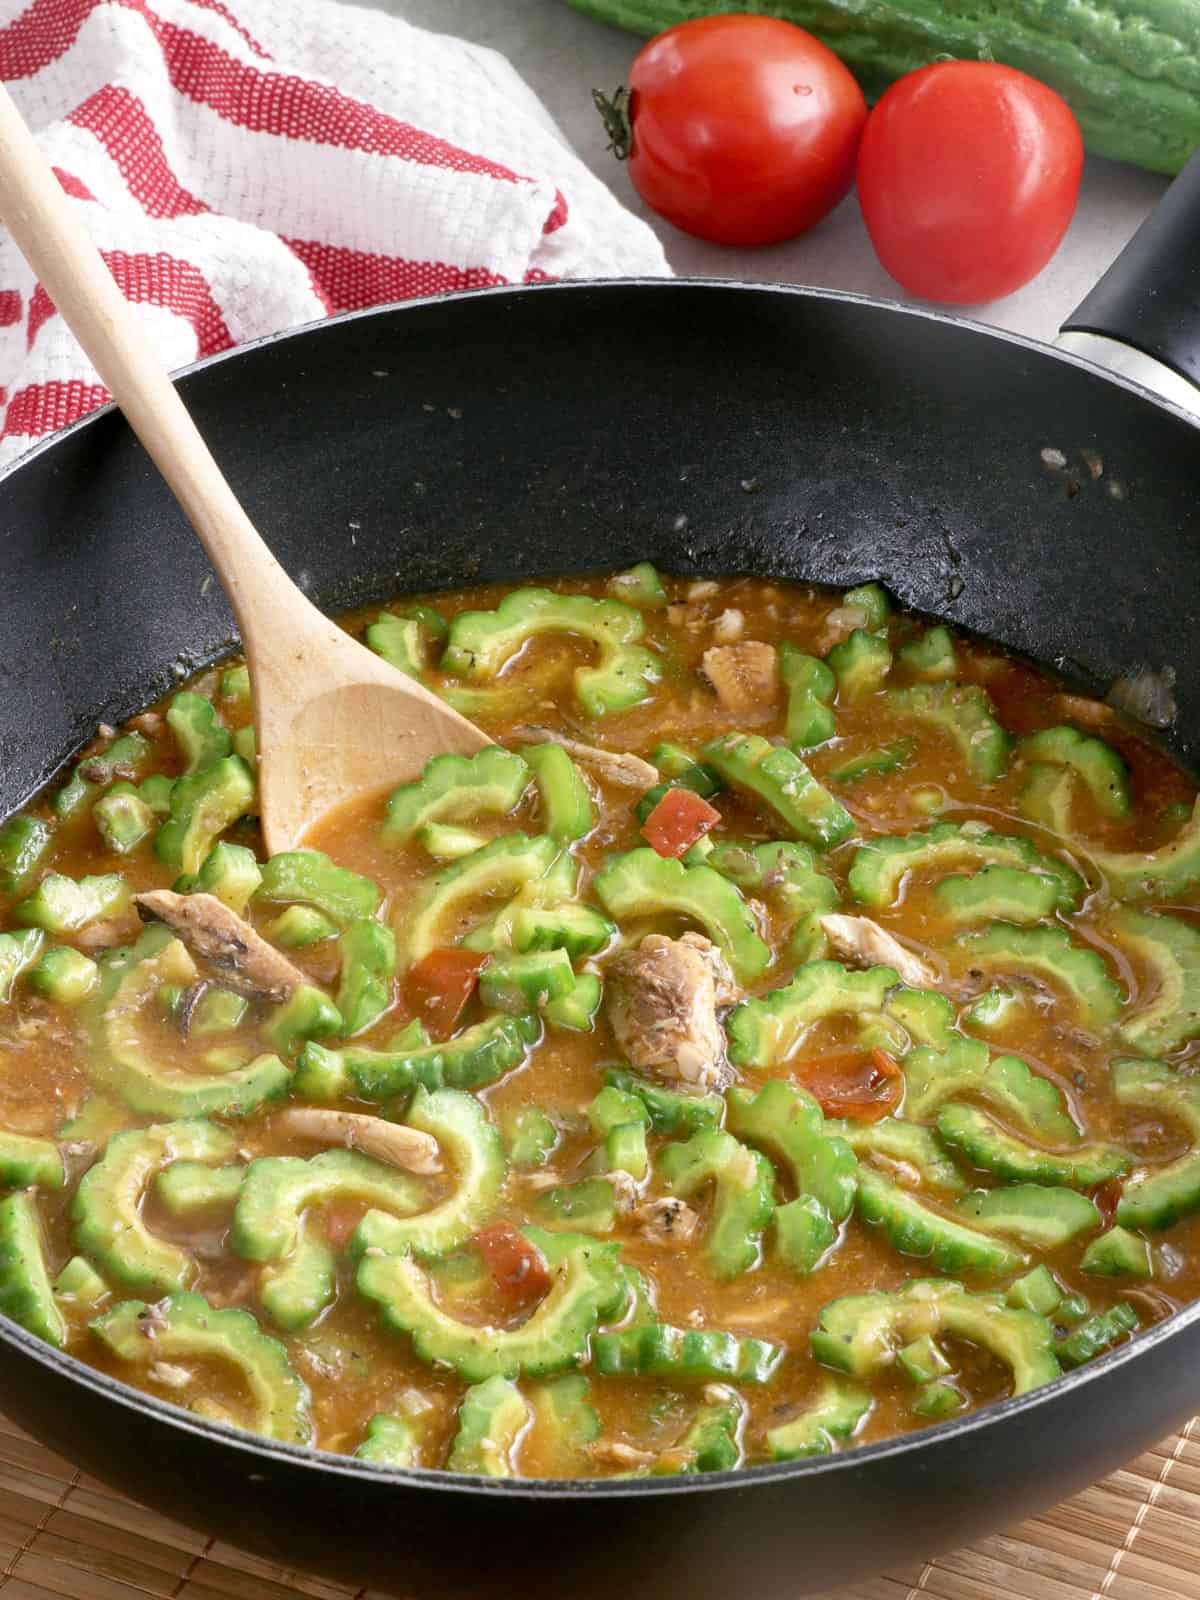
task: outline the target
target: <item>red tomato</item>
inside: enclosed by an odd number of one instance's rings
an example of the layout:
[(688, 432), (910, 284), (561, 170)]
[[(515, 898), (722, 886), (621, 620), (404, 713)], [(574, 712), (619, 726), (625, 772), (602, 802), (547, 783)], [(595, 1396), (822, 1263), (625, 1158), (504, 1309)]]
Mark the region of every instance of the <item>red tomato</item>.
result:
[(873, 109), (859, 148), (856, 184), (867, 228), (882, 265), (911, 294), (946, 303), (975, 304), (1010, 294), (1034, 277), (1050, 260), (1066, 232), (1077, 202), (1084, 148), (1076, 118), (1061, 97), (1042, 83), (1014, 69), (993, 63), (957, 61), (935, 64), (910, 73), (891, 86)]
[(405, 979), (405, 997), (413, 1013), (427, 1025), (435, 1037), (443, 1038), (449, 1035), (475, 989), (480, 972), (487, 963), (489, 956), (454, 947), (434, 949), (413, 966)]
[(640, 831), (643, 837), (661, 857), (680, 858), (720, 820), (720, 813), (698, 794), (684, 787), (678, 786), (669, 789), (647, 817)]
[(762, 16), (718, 15), (677, 25), (652, 40), (636, 57), (629, 75), (630, 176), (646, 203), (677, 227), (717, 244), (763, 246), (796, 236), (823, 218), (847, 193), (853, 180), (855, 154), (866, 116), (865, 99), (848, 69), (820, 42), (793, 24)]
[(847, 1050), (799, 1062), (796, 1067), (796, 1074), (803, 1086), (816, 1098), (825, 1114), (831, 1117), (849, 1117), (859, 1121), (873, 1122), (895, 1110), (901, 1098), (903, 1083), (901, 1070), (895, 1060), (880, 1048), (869, 1051)]
[(550, 1277), (545, 1261), (540, 1252), (510, 1222), (498, 1221), (478, 1231), (472, 1242), (479, 1251), (498, 1291), (505, 1297), (516, 1303), (528, 1302), (543, 1295), (549, 1287)]

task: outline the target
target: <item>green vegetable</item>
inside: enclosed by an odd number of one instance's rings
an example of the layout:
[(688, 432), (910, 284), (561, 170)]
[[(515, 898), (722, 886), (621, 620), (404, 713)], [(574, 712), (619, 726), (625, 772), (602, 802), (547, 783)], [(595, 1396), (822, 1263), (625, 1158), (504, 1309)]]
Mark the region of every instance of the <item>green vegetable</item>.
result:
[(287, 1056), (295, 1045), (348, 1031), (340, 1011), (324, 992), (312, 985), (298, 985), (287, 1001), (275, 1009), (264, 1032), (273, 1049), (281, 1056)]
[(1112, 1076), (1114, 1096), (1120, 1105), (1137, 1107), (1182, 1123), (1188, 1132), (1191, 1148), (1182, 1156), (1157, 1169), (1139, 1171), (1125, 1183), (1116, 1214), (1116, 1222), (1127, 1229), (1162, 1229), (1200, 1208), (1200, 1080), (1179, 1075), (1163, 1063), (1150, 1060), (1124, 1059), (1113, 1062)]
[(423, 1361), (449, 1367), (470, 1384), (492, 1377), (547, 1376), (577, 1366), (587, 1353), (589, 1339), (599, 1323), (618, 1314), (627, 1297), (627, 1285), (620, 1266), (619, 1247), (572, 1233), (548, 1233), (528, 1227), (524, 1233), (556, 1270), (550, 1290), (522, 1324), (505, 1330), (458, 1321), (433, 1300), (425, 1275), (409, 1255), (363, 1258), (356, 1273), (359, 1293), (378, 1306), (384, 1328), (411, 1336), (413, 1352)]
[(800, 651), (795, 645), (785, 642), (779, 646), (778, 657), (780, 676), (787, 692), (785, 731), (788, 742), (799, 749), (813, 748), (826, 742), (834, 736), (835, 720), (831, 705), (836, 692), (837, 681), (827, 663)]
[(835, 675), (839, 700), (857, 700), (881, 688), (891, 668), (892, 654), (886, 639), (874, 633), (856, 627), (847, 638), (834, 645), (827, 653), (826, 660)]
[(406, 1216), (421, 1209), (423, 1187), (407, 1174), (354, 1150), (333, 1148), (308, 1159), (293, 1157), (258, 1157), (247, 1165), (235, 1208), (230, 1238), (234, 1250), (242, 1259), (260, 1262), (280, 1261), (294, 1253), (300, 1244), (302, 1214), (310, 1206), (348, 1199)]
[(1009, 1286), (1005, 1296), (1007, 1303), (1013, 1307), (1027, 1309), (1046, 1317), (1058, 1308), (1062, 1299), (1061, 1291), (1050, 1269), (1042, 1264), (1016, 1280)]
[(1002, 1032), (1009, 1022), (1021, 1016), (1026, 1011), (1026, 1000), (1021, 996), (1003, 988), (995, 988), (982, 994), (964, 1008), (961, 1017), (961, 1025), (976, 1028), (986, 1034)]
[(922, 1386), (912, 1406), (913, 1414), (934, 1420), (941, 1420), (954, 1415), (965, 1409), (969, 1403), (967, 1396), (952, 1383), (945, 1380), (935, 1380)]
[(213, 846), (204, 859), (191, 888), (196, 892), (210, 893), (238, 915), (244, 915), (249, 902), (261, 886), (264, 876), (252, 851), (245, 847), (222, 842)]
[(542, 1015), (546, 1023), (552, 1027), (577, 1031), (591, 1031), (602, 999), (602, 980), (596, 975), (589, 972), (576, 975), (574, 988), (562, 997), (549, 1001), (543, 1009)]
[(297, 1333), (311, 1326), (335, 1298), (336, 1256), (326, 1240), (319, 1236), (313, 1223), (306, 1218), (302, 1223), (295, 1248), (281, 1261), (263, 1266), (259, 1276), (259, 1299), (270, 1320), (284, 1332)]
[(696, 1095), (680, 1093), (621, 1069), (611, 1068), (606, 1071), (606, 1083), (640, 1099), (647, 1109), (653, 1131), (662, 1134), (691, 1134), (719, 1127), (724, 1115), (724, 1103), (718, 1094)]
[(54, 1282), (54, 1294), (56, 1299), (65, 1300), (72, 1304), (93, 1307), (107, 1297), (111, 1291), (86, 1258), (77, 1255), (70, 1258)]
[(1015, 1270), (1027, 1261), (1023, 1254), (927, 1207), (909, 1191), (903, 1190), (874, 1170), (864, 1167), (859, 1172), (857, 1199), (859, 1213), (868, 1225), (882, 1227), (891, 1246), (902, 1254), (927, 1258), (938, 1271), (959, 1273), (969, 1271), (998, 1276)]
[(185, 690), (175, 695), (166, 714), (166, 720), (173, 733), (184, 765), (184, 775), (200, 773), (230, 754), (232, 747), (231, 736), (220, 720), (211, 702), (203, 696)]
[(945, 733), (956, 743), (969, 773), (981, 785), (990, 785), (1004, 775), (1011, 741), (995, 717), (993, 705), (984, 691), (977, 686), (954, 683), (921, 684), (889, 691), (892, 706), (897, 712)]
[(524, 757), (496, 746), (487, 746), (471, 758), (449, 753), (431, 758), (419, 780), (399, 786), (389, 798), (382, 836), (393, 844), (407, 843), (424, 825), (467, 822), (486, 815), (507, 815), (516, 808), (534, 776)]
[(455, 861), (483, 847), (489, 842), (486, 836), (469, 829), (450, 824), (431, 823), (419, 826), (414, 836), (417, 843), (433, 858), (440, 861)]
[(766, 901), (784, 924), (782, 935), (787, 942), (787, 958), (805, 963), (825, 955), (828, 941), (820, 925), (820, 917), (838, 908), (839, 900), (837, 886), (818, 869), (813, 851), (801, 843), (777, 841), (756, 845), (728, 839), (712, 847), (705, 864), (731, 881), (743, 894)]
[(1053, 916), (1058, 904), (1059, 886), (1053, 878), (1027, 870), (993, 864), (972, 876), (944, 878), (935, 886), (934, 899), (939, 910), (956, 924), (1003, 921), (1012, 924), (1032, 924)]
[[(603, 952), (617, 933), (615, 925), (592, 907), (580, 904), (561, 903), (552, 906), (526, 905), (514, 907), (509, 925), (512, 947), (522, 953), (563, 950), (571, 962)], [(486, 941), (469, 936), (462, 942), (469, 948), (480, 946)], [(489, 940), (489, 948), (501, 948)]]
[(341, 966), (339, 986), (335, 1003), (342, 1020), (341, 1031), (349, 1038), (371, 1027), (392, 1005), (392, 980), (397, 966), (396, 940), (391, 930), (372, 918), (360, 918), (349, 924), (338, 940)]
[(354, 1258), (377, 1248), (394, 1255), (411, 1251), (421, 1260), (445, 1255), (468, 1239), (496, 1208), (507, 1175), (503, 1144), (482, 1103), (472, 1095), (449, 1089), (433, 1091), (418, 1089), (404, 1118), (406, 1125), (435, 1137), (455, 1174), (456, 1186), (445, 1199), (413, 1216), (396, 1215), (397, 1207), (368, 1211), (351, 1236), (350, 1253)]
[(824, 1308), (809, 1341), (817, 1361), (858, 1378), (866, 1378), (891, 1366), (901, 1349), (923, 1335), (960, 1339), (987, 1349), (1012, 1371), (1014, 1396), (1022, 1394), (1060, 1375), (1052, 1331), (1045, 1319), (1028, 1310), (1007, 1307), (998, 1296), (967, 1293), (958, 1282), (940, 1279), (911, 1280), (901, 1291), (880, 1290), (838, 1298)]
[(646, 1141), (646, 1129), (650, 1124), (650, 1114), (644, 1103), (638, 1096), (608, 1085), (595, 1096), (587, 1108), (588, 1119), (594, 1135), (605, 1145), (605, 1171), (624, 1170), (639, 1182), (646, 1177), (649, 1165)]
[(172, 1216), (186, 1219), (210, 1209), (232, 1207), (237, 1200), (246, 1168), (235, 1164), (213, 1167), (196, 1160), (176, 1160), (158, 1171), (153, 1183), (155, 1196), (164, 1209)]
[(952, 633), (946, 627), (939, 625), (928, 628), (918, 638), (901, 645), (896, 654), (896, 661), (912, 676), (927, 682), (938, 682), (955, 679), (957, 671), (957, 662)]
[(846, 885), (852, 898), (876, 909), (894, 905), (907, 872), (963, 865), (1003, 865), (1025, 868), (1050, 878), (1058, 886), (1057, 909), (1075, 910), (1086, 888), (1081, 878), (1063, 863), (1039, 853), (1028, 838), (994, 833), (972, 825), (944, 822), (922, 832), (905, 835), (885, 835), (868, 841), (857, 848)]
[(15, 1192), (0, 1200), (0, 1311), (35, 1336), (59, 1348), (66, 1347), (67, 1326), (55, 1301), (47, 1269), (38, 1214), (32, 1196), (25, 1192)]
[(412, 1423), (405, 1417), (389, 1414), (376, 1414), (370, 1421), (364, 1438), (354, 1451), (355, 1459), (390, 1469), (420, 1466), (419, 1444)]
[(1087, 852), (1105, 879), (1114, 897), (1124, 900), (1169, 900), (1200, 884), (1200, 798), (1190, 818), (1175, 837), (1156, 851), (1123, 853), (1108, 851), (1094, 844), (1087, 845)]
[(947, 1156), (930, 1130), (914, 1123), (889, 1116), (870, 1124), (852, 1120), (826, 1120), (826, 1131), (844, 1140), (857, 1158), (876, 1157), (916, 1170), (923, 1185), (956, 1193), (965, 1188), (965, 1181), (952, 1160)]
[(62, 1157), (57, 1145), (52, 1140), (0, 1129), (0, 1184), (13, 1188), (40, 1187), (50, 1189), (61, 1189), (66, 1183), (66, 1173)]
[(596, 815), (590, 792), (581, 772), (562, 747), (550, 742), (525, 747), (524, 757), (537, 782), (542, 828), (553, 838), (566, 842), (585, 838), (595, 826)]
[[(99, 982), (99, 969), (96, 962), (79, 951), (69, 946), (56, 947), (46, 950), (36, 964), (26, 971), (25, 980), (31, 989), (57, 1004), (73, 1007), (85, 1000)], [(4, 958), (0, 953), (0, 967)]]
[(648, 561), (641, 561), (628, 570), (609, 577), (607, 584), (610, 593), (619, 600), (646, 609), (660, 609), (667, 604), (668, 597), (656, 568)]
[(153, 745), (142, 735), (136, 732), (123, 735), (115, 739), (104, 752), (84, 758), (75, 768), (70, 779), (53, 799), (52, 805), (56, 815), (61, 818), (78, 814), (93, 797), (118, 778), (130, 779), (139, 775), (153, 755)]
[(0, 893), (11, 894), (20, 892), (50, 846), (53, 831), (46, 822), (21, 814), (16, 814), (8, 818), (0, 827)]
[(903, 1063), (906, 1088), (904, 1107), (907, 1118), (918, 1120), (931, 1116), (946, 1101), (964, 1094), (983, 1100), (1032, 1137), (1054, 1144), (1076, 1143), (1080, 1136), (1057, 1086), (1034, 1073), (1022, 1059), (1012, 1056), (991, 1057), (986, 1043), (955, 1036), (943, 1053), (925, 1046), (912, 1051)]
[(1017, 753), (1024, 761), (1065, 767), (1077, 774), (1085, 783), (1097, 808), (1104, 816), (1117, 821), (1124, 819), (1130, 812), (1129, 770), (1122, 756), (1105, 742), (1068, 725), (1041, 730), (1018, 740)]
[(198, 873), (205, 858), (220, 834), (255, 806), (255, 784), (250, 768), (240, 756), (230, 755), (216, 762), (203, 771), (176, 780), (171, 792), (169, 817), (160, 827), (155, 839), (155, 852), (164, 864), (184, 873)]
[(338, 932), (337, 925), (312, 907), (297, 904), (288, 907), (265, 930), (268, 937), (274, 942), (287, 948), (302, 948), (335, 936)]
[(797, 1461), (805, 1456), (827, 1456), (849, 1440), (869, 1414), (875, 1402), (866, 1391), (831, 1378), (825, 1378), (809, 1405), (789, 1422), (783, 1422), (766, 1433), (766, 1445), (773, 1461)]
[(426, 635), (418, 620), (412, 617), (402, 618), (383, 612), (365, 629), (364, 638), (366, 646), (390, 665), (412, 677), (419, 678), (423, 670), (430, 665), (430, 653)]
[(837, 962), (818, 961), (799, 968), (791, 983), (757, 999), (747, 1000), (733, 1009), (727, 1021), (730, 1059), (739, 1066), (763, 1070), (790, 1058), (812, 1024), (831, 1016), (881, 1012), (887, 991), (899, 983), (898, 975), (891, 967), (874, 967), (862, 972), (852, 972)]
[(957, 1209), (962, 1216), (986, 1229), (1002, 1233), (1034, 1248), (1056, 1250), (1082, 1233), (1097, 1228), (1101, 1220), (1099, 1211), (1091, 1200), (1071, 1189), (1045, 1187), (1038, 1184), (1018, 1184), (985, 1191), (975, 1191), (958, 1201)]
[(255, 728), (251, 725), (246, 725), (236, 730), (233, 735), (233, 752), (243, 760), (253, 772), (257, 759), (257, 744)]
[(593, 889), (607, 911), (618, 920), (681, 915), (699, 923), (712, 941), (721, 949), (738, 983), (750, 982), (764, 971), (772, 958), (769, 946), (759, 937), (751, 909), (732, 884), (708, 866), (686, 866), (680, 861), (664, 858), (646, 846), (614, 857), (593, 879)]
[(892, 614), (892, 603), (885, 589), (878, 582), (872, 581), (852, 588), (843, 595), (842, 607), (858, 607), (863, 613), (863, 627), (877, 631), (886, 627)]
[(612, 1185), (604, 1177), (593, 1177), (577, 1183), (542, 1190), (533, 1201), (532, 1208), (541, 1219), (558, 1227), (590, 1234), (605, 1234), (611, 1232), (616, 1222), (616, 1201)]
[(1092, 1275), (1140, 1279), (1148, 1279), (1154, 1274), (1149, 1243), (1142, 1236), (1120, 1226), (1114, 1226), (1093, 1240), (1084, 1252), (1080, 1262), (1081, 1270)]
[(246, 707), (251, 704), (251, 686), (249, 668), (244, 664), (223, 669), (219, 683), (219, 696), (223, 700)]
[(784, 1357), (782, 1346), (713, 1329), (682, 1328), (650, 1321), (618, 1332), (596, 1334), (591, 1343), (594, 1371), (603, 1376), (658, 1377), (678, 1381), (704, 1381), (726, 1379), (741, 1384), (763, 1384), (770, 1381)]
[(914, 1383), (921, 1384), (942, 1376), (951, 1370), (951, 1364), (929, 1334), (924, 1334), (898, 1352), (897, 1363), (906, 1376)]
[(1079, 1325), (1066, 1340), (1057, 1347), (1060, 1361), (1068, 1369), (1081, 1365), (1122, 1341), (1125, 1336), (1138, 1328), (1138, 1315), (1128, 1303), (1120, 1302), (1106, 1311), (1095, 1314)]
[(1129, 1171), (1133, 1163), (1129, 1154), (1115, 1145), (1102, 1143), (1074, 1144), (1067, 1154), (1042, 1150), (1001, 1129), (987, 1114), (973, 1106), (952, 1103), (943, 1106), (937, 1121), (937, 1134), (944, 1144), (970, 1165), (989, 1171), (1006, 1182), (1065, 1186), (1075, 1189), (1089, 1189)]
[(696, 1473), (733, 1470), (742, 1464), (743, 1454), (740, 1438), (745, 1419), (745, 1404), (735, 1390), (711, 1384), (706, 1392), (706, 1403), (698, 1409), (689, 1427), (676, 1444), (662, 1456), (652, 1473)]
[(827, 773), (828, 781), (844, 785), (857, 782), (867, 777), (885, 776), (901, 770), (911, 761), (915, 748), (913, 740), (905, 739), (886, 747), (868, 751)]
[(156, 817), (167, 817), (170, 812), (171, 798), (177, 780), (162, 774), (150, 774), (137, 785), (137, 792)]
[(494, 956), (480, 975), (479, 988), (480, 999), (487, 1008), (519, 1015), (543, 1008), (549, 1002), (572, 993), (576, 981), (567, 952), (562, 949), (535, 951), (522, 955)]
[(172, 1118), (245, 1115), (266, 1101), (283, 1095), (289, 1086), (289, 1072), (277, 1055), (263, 1055), (233, 1070), (203, 1074), (153, 1058), (142, 1040), (139, 1025), (141, 1013), (150, 1008), (163, 984), (187, 987), (198, 980), (197, 970), (183, 945), (162, 926), (149, 927), (133, 946), (107, 952), (100, 962), (101, 981), (77, 1012), (89, 1042), (85, 1069), (96, 1090), (116, 1095), (141, 1116)]
[(532, 638), (547, 631), (580, 635), (599, 647), (596, 663), (578, 667), (574, 674), (575, 691), (586, 712), (594, 717), (636, 706), (649, 697), (651, 685), (659, 681), (663, 670), (659, 656), (638, 644), (646, 628), (640, 612), (618, 601), (555, 594), (548, 590), (532, 588), (510, 592), (493, 612), (464, 611), (451, 622), (449, 640), (440, 668), (444, 673), (477, 681), (495, 679), (504, 664)]
[(422, 1086), (430, 1091), (444, 1087), (465, 1090), (483, 1087), (524, 1061), (529, 1048), (541, 1038), (541, 1023), (535, 1014), (518, 1017), (493, 1016), (463, 1031), (444, 1043), (417, 1041), (410, 1035), (394, 1042), (389, 1050), (348, 1047), (338, 1052), (310, 1042), (299, 1057), (298, 1072), (310, 1075), (320, 1072), (349, 1079), (360, 1097), (374, 1101), (388, 1100)]
[(1007, 923), (995, 923), (983, 932), (958, 936), (958, 946), (969, 952), (972, 962), (986, 969), (1013, 970), (1035, 974), (1058, 986), (1073, 1004), (1083, 1026), (1096, 1033), (1116, 1021), (1125, 997), (1120, 985), (1110, 976), (1102, 956), (1094, 949), (1075, 945), (1066, 930), (1059, 927), (1020, 927)]
[(130, 891), (124, 878), (118, 874), (87, 876), (79, 880), (57, 873), (51, 873), (42, 879), (35, 891), (12, 907), (11, 916), (17, 923), (59, 934), (76, 931), (101, 918), (118, 915), (129, 905)]
[(445, 941), (443, 926), (453, 918), (460, 921), (468, 904), (472, 909), (481, 898), (519, 891), (530, 879), (540, 878), (550, 867), (559, 849), (557, 842), (546, 835), (534, 838), (518, 832), (500, 836), (481, 849), (445, 868), (421, 890), (402, 929), (402, 957), (405, 965), (414, 964)]
[(283, 904), (300, 903), (314, 907), (344, 930), (357, 920), (374, 917), (382, 898), (381, 891), (370, 879), (335, 864), (323, 851), (304, 849), (284, 852), (271, 857), (262, 869), (262, 882), (255, 895), (256, 902)]
[(457, 1430), (446, 1465), (449, 1470), (497, 1478), (513, 1476), (513, 1455), (518, 1439), (531, 1420), (530, 1408), (514, 1383), (498, 1374), (468, 1389), (459, 1407)]
[(666, 781), (653, 786), (642, 795), (634, 809), (636, 820), (643, 824), (672, 788), (685, 788), (707, 800), (712, 798), (723, 791), (724, 786), (720, 778), (712, 768), (697, 762), (690, 762)]
[(828, 1128), (818, 1102), (806, 1092), (777, 1079), (769, 1081), (756, 1094), (734, 1087), (727, 1094), (727, 1127), (733, 1135), (762, 1149), (786, 1168), (797, 1197), (775, 1211), (776, 1238), (786, 1262), (798, 1271), (810, 1272), (836, 1236), (836, 1225), (845, 1219), (853, 1207), (858, 1163), (848, 1143)]
[(261, 1333), (252, 1315), (239, 1309), (214, 1309), (200, 1294), (178, 1292), (150, 1307), (139, 1301), (124, 1301), (91, 1322), (91, 1330), (119, 1360), (142, 1364), (216, 1358), (236, 1367), (251, 1397), (253, 1415), (250, 1430), (266, 1437), (300, 1445), (311, 1442), (308, 1389), (291, 1367), (283, 1344)]
[(92, 816), (106, 849), (118, 854), (130, 853), (150, 835), (156, 824), (154, 810), (141, 798), (133, 784), (122, 782), (114, 785), (93, 803)]
[(159, 1295), (186, 1288), (197, 1275), (196, 1261), (181, 1247), (152, 1235), (141, 1216), (142, 1198), (160, 1171), (177, 1161), (226, 1162), (236, 1149), (236, 1141), (231, 1133), (206, 1120), (195, 1118), (128, 1130), (111, 1137), (101, 1159), (83, 1176), (71, 1206), (76, 1246), (121, 1287)]
[(694, 1134), (687, 1142), (668, 1145), (657, 1156), (656, 1172), (668, 1192), (686, 1198), (711, 1182), (715, 1187), (715, 1199), (706, 1231), (705, 1254), (714, 1276), (725, 1281), (755, 1266), (761, 1258), (761, 1236), (774, 1211), (774, 1174), (770, 1162), (724, 1131), (708, 1130)]
[(703, 758), (732, 786), (756, 796), (796, 837), (820, 849), (828, 849), (846, 840), (855, 830), (854, 820), (837, 799), (819, 784), (802, 760), (785, 746), (772, 746), (763, 736), (733, 732), (709, 741), (702, 750)]
[(1122, 908), (1113, 915), (1111, 926), (1118, 941), (1131, 948), (1153, 980), (1151, 998), (1122, 1020), (1119, 1031), (1126, 1044), (1145, 1055), (1168, 1054), (1200, 1034), (1200, 929), (1176, 917)]
[(525, 1106), (514, 1113), (506, 1128), (509, 1160), (515, 1167), (532, 1168), (543, 1166), (559, 1143), (559, 1131), (548, 1115), (537, 1106)]

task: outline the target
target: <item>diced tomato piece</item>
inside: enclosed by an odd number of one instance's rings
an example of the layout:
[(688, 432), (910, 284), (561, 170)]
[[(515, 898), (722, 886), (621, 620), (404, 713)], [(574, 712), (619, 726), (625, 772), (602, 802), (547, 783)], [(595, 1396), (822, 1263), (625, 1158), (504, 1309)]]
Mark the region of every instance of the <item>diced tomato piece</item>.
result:
[(859, 1121), (874, 1122), (896, 1110), (902, 1096), (903, 1078), (898, 1063), (882, 1049), (844, 1051), (800, 1061), (794, 1069), (802, 1084), (818, 1101), (827, 1116), (852, 1118)]
[(362, 1217), (364, 1209), (362, 1204), (354, 1204), (330, 1205), (325, 1211), (326, 1234), (330, 1244), (336, 1251), (344, 1248)]
[(498, 1221), (478, 1231), (472, 1242), (480, 1253), (498, 1291), (513, 1303), (524, 1303), (542, 1297), (550, 1286), (550, 1276), (544, 1257), (509, 1221)]
[(660, 857), (680, 858), (720, 820), (720, 813), (698, 794), (682, 786), (669, 789), (647, 817), (639, 832)]
[(1104, 1229), (1108, 1229), (1113, 1225), (1117, 1209), (1123, 1194), (1123, 1182), (1117, 1178), (1112, 1178), (1096, 1187), (1092, 1193), (1092, 1197), (1101, 1215)]
[(452, 1032), (475, 989), (480, 973), (489, 959), (488, 955), (453, 947), (435, 949), (412, 967), (405, 980), (405, 996), (412, 1013), (426, 1024), (435, 1038), (445, 1038)]

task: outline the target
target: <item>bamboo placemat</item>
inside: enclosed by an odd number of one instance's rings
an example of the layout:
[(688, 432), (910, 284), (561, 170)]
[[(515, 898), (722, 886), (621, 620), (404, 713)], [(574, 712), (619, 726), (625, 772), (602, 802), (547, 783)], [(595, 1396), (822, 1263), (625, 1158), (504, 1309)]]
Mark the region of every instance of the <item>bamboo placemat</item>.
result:
[[(1042, 1516), (949, 1555), (825, 1596), (822, 1600), (1200, 1600), (1200, 1419), (1105, 1480)], [(104, 1487), (43, 1447), (0, 1415), (0, 1597), (4, 1600), (289, 1600), (389, 1600), (381, 1591), (356, 1590), (276, 1566), (175, 1524)]]

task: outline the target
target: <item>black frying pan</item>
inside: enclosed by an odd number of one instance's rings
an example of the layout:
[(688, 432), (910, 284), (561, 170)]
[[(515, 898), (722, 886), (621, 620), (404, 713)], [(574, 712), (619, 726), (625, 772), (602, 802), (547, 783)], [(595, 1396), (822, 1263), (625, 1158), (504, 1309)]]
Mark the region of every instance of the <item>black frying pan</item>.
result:
[[(201, 365), (182, 381), (186, 400), (250, 514), (291, 570), (330, 610), (408, 589), (616, 567), (646, 557), (676, 573), (754, 573), (843, 585), (878, 576), (906, 602), (1053, 665), (1087, 691), (1140, 668), (1174, 669), (1177, 713), (1163, 737), (1186, 762), (1200, 742), (1200, 432), (1186, 416), (1062, 353), (944, 318), (823, 292), (649, 281), (494, 291), (334, 320)], [(387, 1471), (237, 1433), (115, 1384), (0, 1320), (0, 1404), (22, 1424), (83, 1467), (173, 1516), (279, 1561), (414, 1596), (648, 1597), (678, 1590), (693, 1600), (783, 1600), (960, 1543), (1039, 1509), (1113, 1469), (1200, 1408), (1200, 1303), (1108, 1356), (1017, 1401), (839, 1457), (684, 1480), (546, 1485)], [(0, 813), (20, 805), (104, 719), (115, 723), (233, 643), (230, 615), (189, 530), (121, 418), (108, 411), (71, 429), (0, 480)], [(1200, 193), (1195, 161), (1152, 224), (1071, 324), (1136, 346), (1160, 380), (1200, 377), (1197, 292), (1177, 266), (1199, 262), (1200, 223), (1187, 221), (1186, 186)]]

